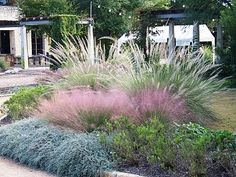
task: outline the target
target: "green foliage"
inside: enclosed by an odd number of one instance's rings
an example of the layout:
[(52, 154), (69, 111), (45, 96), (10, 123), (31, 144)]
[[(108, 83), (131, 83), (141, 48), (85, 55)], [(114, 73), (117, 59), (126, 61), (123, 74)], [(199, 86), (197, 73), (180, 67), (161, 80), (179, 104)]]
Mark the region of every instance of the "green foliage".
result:
[[(114, 0), (104, 0), (102, 1), (98, 0), (94, 0), (93, 3), (93, 15), (95, 18), (95, 36), (99, 38), (105, 36), (109, 36), (118, 38), (129, 31), (133, 29), (137, 21), (138, 17), (137, 9), (142, 8), (157, 6), (158, 7), (164, 7), (169, 4), (169, 0), (122, 0), (118, 1)], [(82, 13), (89, 14), (89, 8), (90, 0), (73, 0), (75, 7), (78, 7), (77, 12), (80, 16), (81, 14)], [(98, 8), (98, 5), (100, 5), (100, 8)], [(111, 11), (108, 10), (110, 9)]]
[(172, 146), (170, 137), (166, 136), (170, 130), (165, 124), (161, 122), (156, 118), (155, 118), (150, 121), (138, 126), (133, 124), (129, 123), (128, 119), (123, 118), (113, 123), (107, 123), (107, 128), (108, 132), (113, 132), (109, 135), (113, 140), (106, 139), (105, 133), (101, 137), (102, 142), (109, 145), (109, 143), (119, 157), (126, 161), (124, 163), (135, 164), (140, 164), (142, 160), (147, 161), (150, 163), (161, 162), (163, 166), (168, 167), (173, 167), (175, 162), (174, 161), (174, 153)]
[(45, 25), (33, 27), (29, 28), (32, 29), (36, 31), (37, 33), (42, 34), (48, 34), (53, 40), (58, 42), (61, 43), (65, 38), (65, 36), (73, 35), (77, 33), (76, 26), (78, 19), (74, 12), (74, 8), (70, 0), (39, 0), (41, 1), (35, 0), (18, 0), (18, 4), (23, 14), (27, 17), (36, 17), (40, 16), (49, 17), (53, 21), (53, 25), (49, 26)]
[(184, 4), (185, 8), (186, 6), (185, 10), (188, 18), (186, 19), (190, 22), (197, 20), (197, 21), (204, 22), (208, 22), (212, 20), (213, 19), (219, 19), (221, 11), (225, 9), (226, 7), (230, 5), (230, 0), (197, 0), (199, 1), (191, 0), (179, 0), (175, 2), (172, 2), (173, 7), (182, 8)]
[(207, 172), (207, 161), (205, 158), (206, 153), (208, 144), (211, 140), (211, 135), (209, 130), (204, 128), (197, 124), (188, 123), (178, 127), (175, 134), (175, 138), (174, 140), (177, 145), (178, 143), (178, 147), (180, 155), (184, 161), (181, 163), (185, 164), (189, 171), (192, 176), (198, 176), (205, 175)]
[(236, 22), (235, 18), (236, 14), (236, 1), (234, 0), (232, 1), (232, 5), (231, 7), (224, 10), (221, 14), (221, 22), (223, 23), (225, 31), (225, 36), (227, 47), (226, 47), (221, 51), (219, 51), (219, 55), (221, 56), (223, 67), (223, 71), (222, 75), (228, 77), (228, 76), (233, 77), (229, 80), (231, 81), (231, 86), (236, 86), (236, 49), (236, 34), (235, 30), (236, 26)]
[(213, 60), (213, 55), (212, 48), (211, 48), (207, 46), (203, 47), (205, 46), (201, 47), (202, 48), (203, 58), (205, 60), (211, 63)]
[(95, 133), (87, 134), (86, 133), (78, 134), (68, 130), (64, 130), (39, 120), (29, 119), (31, 120), (25, 120), (9, 125), (0, 128), (0, 155), (8, 157), (21, 163), (53, 173), (61, 177), (90, 177), (99, 176), (100, 171), (112, 169), (113, 165), (109, 154), (100, 143)]
[(48, 16), (60, 14), (73, 14), (74, 11), (71, 2), (68, 0), (39, 0), (41, 1), (35, 0), (17, 0), (17, 2), (23, 14), (27, 17), (47, 16)]
[(5, 71), (6, 70), (8, 66), (6, 62), (5, 61), (0, 59), (0, 71)]
[(228, 175), (234, 176), (236, 173), (234, 164), (236, 163), (236, 158), (235, 154), (236, 148), (236, 136), (232, 132), (226, 131), (214, 131), (204, 128), (198, 124), (194, 124), (190, 123), (191, 124), (186, 124), (178, 127), (176, 131), (175, 137), (175, 141), (178, 145), (181, 155), (187, 164), (190, 172), (193, 176), (200, 175), (207, 175), (207, 169), (210, 168), (216, 170), (216, 171), (222, 168), (228, 172)]
[(9, 115), (14, 119), (21, 119), (25, 117), (30, 115), (34, 109), (35, 108), (36, 108), (39, 102), (40, 97), (47, 92), (48, 92), (48, 87), (44, 86), (36, 86), (38, 87), (30, 88), (23, 88), (14, 94), (9, 100), (4, 103), (9, 111)]
[(236, 169), (234, 165), (236, 162), (236, 135), (227, 131), (213, 131), (196, 124), (191, 123), (180, 125), (171, 126), (161, 122), (155, 118), (143, 124), (138, 126), (129, 123), (126, 118), (112, 124), (111, 123), (107, 124), (107, 132), (113, 132), (111, 133), (103, 133), (101, 136), (101, 142), (111, 147), (117, 156), (125, 160), (120, 164), (128, 163), (135, 165), (140, 165), (146, 162), (149, 164), (157, 163), (161, 163), (163, 167), (170, 168), (175, 171), (178, 172), (185, 170), (192, 176), (206, 176), (213, 171), (219, 173), (222, 168), (226, 170), (226, 172), (222, 171), (220, 172), (233, 176), (236, 174)]
[(75, 35), (77, 33), (76, 26), (76, 25), (78, 21), (78, 17), (75, 15), (57, 15), (52, 17), (51, 18), (53, 22), (53, 23), (51, 31), (51, 35), (52, 39), (59, 43), (63, 43), (66, 38), (71, 35)]

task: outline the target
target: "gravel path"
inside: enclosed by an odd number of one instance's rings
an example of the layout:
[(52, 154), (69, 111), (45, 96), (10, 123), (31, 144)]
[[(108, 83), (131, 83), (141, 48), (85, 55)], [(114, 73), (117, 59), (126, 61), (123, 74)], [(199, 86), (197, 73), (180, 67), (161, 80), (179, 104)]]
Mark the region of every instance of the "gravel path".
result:
[(2, 157), (0, 157), (0, 177), (56, 177), (54, 176), (41, 171), (32, 169), (29, 168), (21, 165), (19, 165), (13, 161), (6, 159)]
[(0, 74), (0, 88), (13, 87), (28, 85), (37, 84), (37, 79), (44, 76), (46, 74), (43, 71), (46, 69), (32, 69), (30, 70), (22, 71), (18, 73), (14, 74)]

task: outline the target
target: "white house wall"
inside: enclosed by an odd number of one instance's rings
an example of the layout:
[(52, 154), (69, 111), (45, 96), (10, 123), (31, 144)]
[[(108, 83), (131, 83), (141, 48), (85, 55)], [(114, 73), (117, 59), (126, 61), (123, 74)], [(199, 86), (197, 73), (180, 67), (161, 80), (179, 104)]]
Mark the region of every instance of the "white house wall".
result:
[(18, 21), (20, 16), (20, 13), (18, 7), (12, 6), (0, 6), (0, 21)]

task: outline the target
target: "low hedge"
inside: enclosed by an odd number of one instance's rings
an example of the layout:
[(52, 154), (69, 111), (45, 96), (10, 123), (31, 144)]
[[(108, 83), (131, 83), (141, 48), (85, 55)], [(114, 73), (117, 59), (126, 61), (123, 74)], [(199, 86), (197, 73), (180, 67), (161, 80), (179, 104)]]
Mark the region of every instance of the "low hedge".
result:
[(43, 121), (31, 119), (32, 120), (23, 120), (13, 124), (5, 126), (0, 128), (0, 155), (5, 156), (32, 167), (41, 169), (60, 176), (67, 177), (76, 177), (85, 176), (87, 177), (98, 176), (99, 172), (105, 170), (109, 170), (114, 166), (109, 154), (99, 142), (98, 136), (94, 133), (89, 134), (83, 133), (79, 134), (68, 130), (64, 130), (53, 126)]

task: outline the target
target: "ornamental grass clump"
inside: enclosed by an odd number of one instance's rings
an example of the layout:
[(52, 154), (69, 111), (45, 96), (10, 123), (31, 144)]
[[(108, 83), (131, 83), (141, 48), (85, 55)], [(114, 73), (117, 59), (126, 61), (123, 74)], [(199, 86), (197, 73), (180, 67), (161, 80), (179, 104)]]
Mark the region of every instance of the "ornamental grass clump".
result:
[[(138, 68), (138, 71), (132, 70), (127, 71), (125, 76), (121, 79), (116, 79), (117, 85), (121, 85), (121, 88), (129, 91), (130, 92), (136, 92), (145, 89), (167, 89), (171, 94), (180, 98), (185, 101), (187, 107), (195, 116), (195, 121), (200, 122), (206, 122), (213, 118), (214, 116), (209, 108), (211, 98), (214, 93), (222, 89), (222, 85), (224, 84), (224, 79), (220, 80), (218, 76), (220, 69), (218, 65), (213, 65), (207, 61), (202, 60), (202, 55), (187, 54), (184, 58), (179, 58), (176, 54), (176, 57), (172, 63), (168, 65), (163, 63), (162, 65), (157, 62), (143, 63), (144, 59), (144, 56), (141, 52), (140, 55), (135, 57), (137, 63), (141, 63), (143, 66)], [(132, 53), (137, 53), (135, 49), (131, 50)]]
[(144, 117), (142, 121), (143, 122), (144, 122), (149, 118), (157, 115), (170, 121), (178, 122), (189, 121), (193, 116), (189, 110), (187, 108), (184, 101), (180, 98), (171, 94), (168, 90), (154, 89), (143, 89), (133, 95), (133, 104), (134, 104), (138, 114), (140, 117)]
[(135, 123), (138, 116), (128, 95), (124, 92), (118, 90), (100, 91), (95, 91), (88, 88), (79, 89), (69, 91), (59, 91), (49, 100), (43, 100), (40, 105), (36, 114), (38, 117), (47, 119), (54, 123), (76, 129), (76, 130), (85, 131), (92, 130), (105, 124), (105, 122), (109, 120), (118, 118), (122, 116), (127, 116), (132, 118)]
[(120, 77), (124, 74), (123, 72), (124, 68), (128, 68), (132, 67), (132, 63), (128, 58), (127, 51), (121, 54), (117, 51), (116, 44), (112, 45), (110, 48), (108, 57), (105, 54), (106, 52), (100, 44), (95, 47), (95, 52), (94, 61), (91, 61), (88, 51), (88, 41), (83, 39), (71, 37), (64, 41), (63, 45), (58, 43), (56, 47), (51, 50), (52, 58), (51, 60), (61, 66), (61, 69), (43, 80), (47, 83), (52, 83), (52, 89), (69, 89), (82, 86), (88, 86), (94, 89), (106, 89), (112, 87), (115, 78)]
[(50, 121), (59, 125), (66, 126), (81, 131), (90, 131), (103, 126), (108, 121), (113, 121), (121, 118), (122, 117), (128, 117), (132, 123), (139, 124), (144, 122), (154, 115), (160, 115), (167, 120), (179, 122), (188, 120), (191, 115), (185, 105), (184, 101), (179, 98), (172, 95), (166, 90), (143, 90), (134, 94), (115, 89), (111, 90), (92, 90), (88, 88), (81, 88), (68, 91), (57, 91), (51, 99), (42, 101), (36, 113), (36, 116)]
[(44, 170), (54, 174), (60, 177), (90, 177), (99, 176), (101, 171), (112, 169), (114, 164), (109, 153), (99, 142), (97, 134), (93, 133), (89, 134), (83, 133), (78, 134), (69, 130), (61, 129), (51, 125), (46, 122), (41, 120), (29, 119), (5, 126), (0, 128), (0, 155), (3, 156), (8, 157), (19, 162), (19, 163)]
[[(159, 45), (151, 45), (147, 57), (137, 44), (130, 42), (126, 48), (119, 50), (116, 42), (110, 48), (107, 58), (104, 49), (99, 45), (96, 46), (95, 59), (95, 64), (89, 59), (87, 41), (75, 38), (71, 38), (66, 40), (64, 45), (59, 44), (56, 48), (52, 49), (53, 56), (62, 66), (60, 73), (60, 77), (51, 81), (54, 89), (68, 89), (84, 87), (88, 87), (94, 90), (109, 90), (113, 88), (126, 91), (129, 96), (137, 93), (141, 93), (145, 90), (156, 90), (157, 92), (168, 89), (168, 93), (174, 98), (178, 98), (178, 102), (183, 102), (185, 108), (179, 110), (187, 110), (188, 116), (184, 116), (184, 120), (187, 117), (192, 121), (205, 123), (215, 117), (209, 107), (211, 98), (213, 94), (221, 89), (225, 79), (218, 80), (219, 66), (211, 64), (209, 61), (204, 60), (201, 53), (191, 53), (189, 49), (183, 50), (177, 50), (173, 56), (173, 61), (168, 64), (164, 64), (162, 57), (164, 48)], [(173, 119), (173, 113), (169, 118)], [(181, 116), (176, 116), (176, 120)], [(162, 58), (162, 64), (159, 63)], [(168, 105), (163, 102), (162, 105)], [(176, 107), (172, 105), (173, 109)]]

